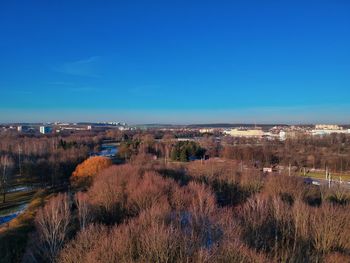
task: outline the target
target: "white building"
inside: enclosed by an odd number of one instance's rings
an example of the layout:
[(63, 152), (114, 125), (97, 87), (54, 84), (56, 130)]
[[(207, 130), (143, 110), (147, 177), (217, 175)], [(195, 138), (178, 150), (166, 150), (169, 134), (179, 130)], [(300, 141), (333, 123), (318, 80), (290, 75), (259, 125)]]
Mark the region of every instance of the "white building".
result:
[(40, 133), (45, 134), (47, 134), (51, 132), (52, 130), (52, 128), (47, 126), (40, 126)]
[(282, 131), (279, 132), (279, 139), (282, 141), (286, 140), (286, 132), (282, 130)]
[(214, 133), (214, 129), (212, 128), (203, 128), (198, 130), (200, 131), (198, 132), (203, 133)]

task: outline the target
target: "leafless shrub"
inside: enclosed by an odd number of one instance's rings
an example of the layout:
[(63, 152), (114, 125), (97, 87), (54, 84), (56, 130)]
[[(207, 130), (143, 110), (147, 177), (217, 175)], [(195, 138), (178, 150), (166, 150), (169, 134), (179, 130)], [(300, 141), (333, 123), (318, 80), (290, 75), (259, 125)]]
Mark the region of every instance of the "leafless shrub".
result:
[(102, 218), (105, 222), (109, 223), (119, 221), (123, 218), (123, 212), (125, 208), (126, 202), (126, 193), (125, 186), (130, 177), (132, 178), (138, 175), (136, 169), (128, 165), (122, 166), (113, 166), (105, 170), (100, 174), (95, 179), (92, 186), (87, 193), (89, 196), (90, 202), (95, 208), (95, 213), (97, 218)]
[(213, 261), (213, 262), (222, 263), (230, 262), (231, 263), (266, 263), (271, 262), (264, 254), (258, 253), (251, 249), (250, 249), (239, 241), (240, 240), (234, 240), (232, 241), (223, 243), (217, 255)]
[(268, 218), (272, 216), (270, 202), (271, 200), (268, 196), (263, 194), (259, 194), (247, 200), (247, 202), (242, 206), (237, 209), (238, 213), (241, 218), (244, 219), (243, 223), (248, 224), (254, 227), (263, 224), (263, 223), (268, 221)]
[(311, 227), (311, 218), (312, 208), (310, 207), (301, 200), (297, 199), (294, 203), (291, 213), (292, 218), (294, 226), (294, 231), (293, 244), (292, 253), (295, 259), (299, 259), (299, 261), (306, 258), (304, 256), (311, 254), (311, 245), (312, 245), (310, 240), (312, 236)]
[(165, 222), (165, 221), (169, 222), (172, 213), (171, 208), (166, 198), (166, 197), (163, 196), (159, 201), (160, 202), (155, 203), (148, 209), (142, 211), (139, 215), (137, 219), (137, 221), (140, 225), (144, 226), (148, 226), (152, 224), (153, 223), (158, 223)]
[(255, 170), (242, 170), (244, 171), (240, 172), (239, 183), (244, 190), (246, 191), (249, 196), (254, 194), (260, 192), (262, 188), (264, 185), (264, 180), (260, 172)]
[[(159, 200), (162, 196), (166, 196), (170, 194), (171, 190), (171, 183), (175, 183), (168, 179), (164, 179), (155, 172), (146, 172), (142, 177), (138, 177), (137, 180), (130, 180), (126, 190), (128, 195), (128, 208), (132, 214), (137, 214), (141, 211), (145, 209), (149, 208)], [(137, 189), (137, 191), (134, 190)]]
[(345, 250), (350, 249), (350, 237), (349, 233), (350, 225), (350, 217), (348, 212), (339, 207), (333, 205), (325, 204), (320, 207), (321, 208), (314, 209), (311, 220), (313, 241), (315, 247), (317, 251), (323, 254), (337, 249), (341, 249)]
[(301, 178), (293, 177), (286, 176), (281, 174), (282, 175), (273, 175), (269, 176), (265, 186), (265, 192), (273, 196), (279, 196), (286, 202), (290, 204), (291, 204), (297, 199), (302, 199), (304, 194), (305, 194), (306, 188)]
[(290, 260), (293, 256), (292, 252), (294, 236), (294, 224), (291, 218), (291, 213), (289, 204), (281, 200), (280, 196), (272, 196), (265, 194), (259, 194), (247, 200), (247, 201), (244, 205), (237, 209), (237, 214), (240, 219), (241, 233), (241, 239), (245, 244), (262, 252), (268, 253), (273, 257), (274, 261), (282, 262)]
[(101, 225), (88, 225), (86, 228), (81, 230), (78, 234), (75, 239), (68, 243), (62, 251), (61, 251), (57, 261), (63, 263), (83, 263), (88, 262), (91, 258), (90, 254), (94, 252), (95, 248), (100, 245), (100, 240), (108, 236), (107, 228)]
[(350, 199), (350, 192), (348, 188), (347, 187), (340, 184), (336, 184), (329, 188), (326, 187), (324, 190), (324, 199), (334, 204), (343, 205), (349, 203)]
[(350, 262), (350, 257), (349, 255), (345, 255), (338, 252), (334, 252), (336, 253), (331, 253), (325, 256), (324, 261), (322, 262), (327, 263), (341, 263)]
[(188, 164), (187, 169), (189, 174), (198, 181), (202, 181), (211, 182), (215, 180), (223, 180), (227, 182), (234, 183), (238, 181), (238, 175), (239, 167), (236, 162), (232, 161), (228, 161), (218, 162), (214, 160), (209, 160), (204, 162), (198, 161), (192, 162)]
[(152, 169), (155, 164), (155, 160), (156, 156), (151, 154), (141, 153), (140, 154), (132, 156), (131, 161), (130, 163), (134, 166), (139, 166), (141, 169), (146, 170), (152, 170)]
[(192, 200), (192, 194), (188, 187), (174, 187), (170, 201), (173, 209), (177, 210), (178, 211), (187, 211), (189, 208), (191, 204)]
[(181, 247), (179, 243), (180, 237), (180, 233), (171, 225), (168, 226), (163, 223), (159, 224), (153, 222), (145, 231), (141, 233), (140, 238), (140, 255), (141, 261), (146, 262), (181, 262)]
[(188, 186), (189, 191), (191, 191), (192, 195), (190, 207), (189, 209), (191, 213), (192, 213), (194, 217), (207, 216), (211, 215), (215, 210), (216, 208), (216, 202), (215, 197), (209, 188), (203, 184), (193, 183), (191, 182)]
[(274, 233), (274, 258), (278, 261), (284, 262), (290, 260), (293, 256), (292, 246), (294, 235), (294, 223), (291, 218), (291, 214), (290, 207), (287, 203), (282, 201), (280, 197), (276, 196), (272, 198), (272, 203), (274, 222), (274, 228), (273, 226)]

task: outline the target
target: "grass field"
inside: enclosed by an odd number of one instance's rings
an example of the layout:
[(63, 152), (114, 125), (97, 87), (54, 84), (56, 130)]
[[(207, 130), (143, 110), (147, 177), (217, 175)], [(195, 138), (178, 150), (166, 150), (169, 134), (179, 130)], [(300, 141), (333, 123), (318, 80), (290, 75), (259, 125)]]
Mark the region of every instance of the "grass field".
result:
[(3, 196), (0, 196), (0, 215), (2, 214), (6, 214), (6, 211), (18, 206), (22, 204), (30, 202), (34, 195), (35, 195), (36, 191), (32, 190), (28, 190), (30, 191), (23, 191), (8, 193), (6, 195), (6, 201), (7, 202), (3, 203)]
[[(343, 181), (350, 181), (350, 174), (342, 173), (344, 174), (336, 173), (331, 173), (331, 179), (339, 181), (341, 179)], [(325, 174), (325, 172), (308, 172), (310, 173), (306, 173), (305, 177), (308, 177), (318, 179), (326, 179)], [(304, 176), (304, 173), (300, 173), (301, 176)]]
[[(22, 192), (13, 193), (9, 194), (9, 202), (12, 206), (16, 206), (21, 202), (30, 201), (27, 208), (24, 212), (14, 219), (9, 222), (4, 224), (0, 226), (0, 261), (5, 263), (9, 262), (21, 262), (26, 246), (29, 234), (34, 228), (34, 224), (33, 224), (36, 211), (38, 207), (42, 206), (46, 199), (48, 198), (49, 194), (46, 190), (40, 190), (35, 192), (34, 191)], [(2, 206), (3, 210), (5, 206), (10, 204), (3, 204)]]

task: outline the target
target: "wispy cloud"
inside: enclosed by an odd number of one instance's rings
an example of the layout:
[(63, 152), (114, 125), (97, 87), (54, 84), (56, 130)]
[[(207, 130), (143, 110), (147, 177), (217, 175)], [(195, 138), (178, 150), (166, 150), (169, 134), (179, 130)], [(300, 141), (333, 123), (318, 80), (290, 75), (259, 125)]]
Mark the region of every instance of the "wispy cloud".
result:
[(93, 56), (86, 59), (85, 59), (74, 61), (67, 62), (61, 65), (54, 68), (55, 71), (66, 74), (78, 76), (97, 77), (99, 76), (97, 70), (98, 72), (98, 63), (100, 60), (100, 56)]

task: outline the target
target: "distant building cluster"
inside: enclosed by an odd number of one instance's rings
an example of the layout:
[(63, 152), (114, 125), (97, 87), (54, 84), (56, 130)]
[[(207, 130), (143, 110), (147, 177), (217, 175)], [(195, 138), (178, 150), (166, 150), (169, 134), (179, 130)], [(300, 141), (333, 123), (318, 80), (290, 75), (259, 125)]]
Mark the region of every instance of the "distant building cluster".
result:
[(202, 125), (197, 126), (195, 125), (184, 126), (178, 125), (165, 125), (161, 126), (153, 125), (147, 125), (132, 127), (123, 122), (74, 123), (57, 122), (53, 123), (26, 124), (0, 125), (0, 130), (7, 130), (16, 131), (20, 133), (37, 134), (67, 133), (89, 131), (96, 131), (94, 132), (105, 131), (111, 129), (117, 129), (123, 131), (137, 129), (158, 129), (164, 131), (172, 131), (182, 133), (194, 132), (198, 134), (194, 138), (201, 137), (199, 134), (210, 134), (217, 137), (221, 135), (239, 138), (244, 138), (269, 139), (273, 140), (278, 139), (282, 141), (289, 139), (298, 138), (304, 136), (323, 136), (333, 134), (350, 134), (350, 129), (338, 125), (332, 124), (302, 125), (278, 125), (274, 126), (270, 125), (262, 125), (262, 127), (247, 125), (249, 126), (234, 127), (227, 125), (224, 127), (219, 127), (219, 125), (206, 127)]
[(350, 130), (348, 129), (344, 129), (344, 128), (337, 125), (327, 125), (319, 124), (314, 126), (316, 128), (311, 131), (312, 135), (325, 135), (337, 133), (350, 133)]
[(46, 134), (44, 135), (55, 133), (61, 133), (85, 131), (102, 131), (110, 129), (128, 130), (132, 128), (123, 122), (115, 122), (93, 123), (72, 123), (56, 122), (54, 123), (44, 123), (22, 124), (4, 125), (0, 125), (0, 130), (7, 131), (16, 131), (20, 133), (33, 134)]
[(345, 129), (338, 125), (318, 124), (314, 126), (297, 126), (293, 125), (289, 126), (275, 126), (269, 129), (265, 129), (265, 130), (261, 127), (249, 127), (227, 128), (203, 128), (199, 129), (199, 133), (209, 133), (220, 132), (224, 135), (235, 137), (253, 138), (257, 138), (278, 139), (282, 141), (291, 138), (296, 138), (300, 136), (310, 135), (315, 136), (320, 136), (332, 134), (350, 134), (350, 129)]

